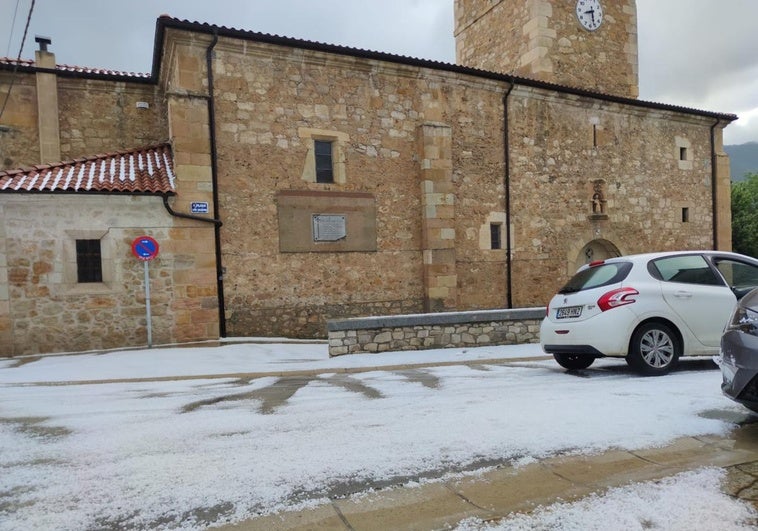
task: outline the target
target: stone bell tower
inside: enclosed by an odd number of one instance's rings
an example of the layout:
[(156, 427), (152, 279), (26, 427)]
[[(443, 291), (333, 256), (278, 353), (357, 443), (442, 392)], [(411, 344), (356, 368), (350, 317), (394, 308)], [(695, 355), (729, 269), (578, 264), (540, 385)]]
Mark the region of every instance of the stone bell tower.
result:
[(455, 25), (456, 55), (458, 64), (490, 71), (512, 74), (548, 82), (631, 98), (638, 97), (638, 68), (637, 13), (635, 0), (455, 0)]

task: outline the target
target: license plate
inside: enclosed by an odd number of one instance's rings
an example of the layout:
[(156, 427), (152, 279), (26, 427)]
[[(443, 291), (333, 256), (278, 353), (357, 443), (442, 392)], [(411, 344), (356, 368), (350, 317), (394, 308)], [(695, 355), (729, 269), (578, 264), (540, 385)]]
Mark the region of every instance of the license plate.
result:
[(566, 307), (558, 308), (556, 316), (557, 319), (570, 318), (575, 318), (581, 316), (583, 306), (572, 306), (570, 307)]

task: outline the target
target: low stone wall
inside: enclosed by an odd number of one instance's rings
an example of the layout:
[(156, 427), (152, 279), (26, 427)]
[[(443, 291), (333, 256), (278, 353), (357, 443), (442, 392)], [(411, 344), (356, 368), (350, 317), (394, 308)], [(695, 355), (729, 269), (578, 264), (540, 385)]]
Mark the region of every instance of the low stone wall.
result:
[(537, 308), (457, 312), (357, 318), (330, 320), (327, 323), (330, 357), (347, 354), (473, 346), (502, 345), (539, 342), (539, 324), (545, 315), (545, 307)]

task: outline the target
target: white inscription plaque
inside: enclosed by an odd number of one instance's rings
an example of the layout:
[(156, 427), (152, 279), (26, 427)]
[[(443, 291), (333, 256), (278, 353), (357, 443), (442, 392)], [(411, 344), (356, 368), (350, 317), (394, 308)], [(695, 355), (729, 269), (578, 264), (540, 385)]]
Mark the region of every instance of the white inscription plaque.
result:
[(312, 216), (313, 238), (314, 242), (331, 242), (340, 240), (346, 238), (346, 215), (322, 214), (316, 214)]

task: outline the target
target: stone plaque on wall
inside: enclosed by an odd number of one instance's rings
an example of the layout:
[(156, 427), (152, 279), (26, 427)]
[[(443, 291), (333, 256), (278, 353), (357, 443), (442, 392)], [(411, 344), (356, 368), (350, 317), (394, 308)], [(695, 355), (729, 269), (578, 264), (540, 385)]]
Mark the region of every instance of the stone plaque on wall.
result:
[(368, 193), (300, 190), (284, 190), (278, 192), (276, 197), (279, 234), (279, 248), (281, 252), (356, 252), (377, 251), (376, 225), (376, 207), (374, 195)]

